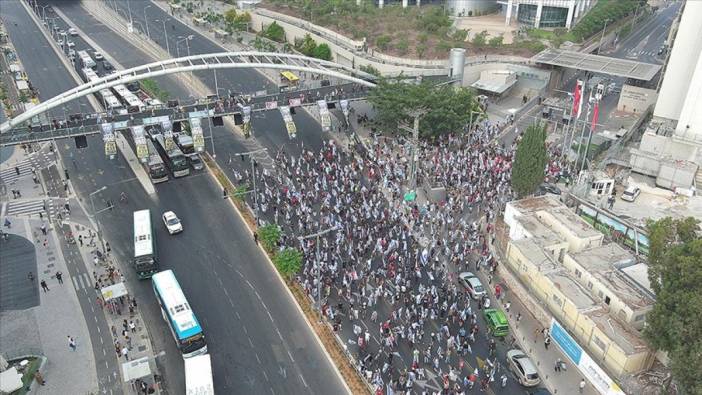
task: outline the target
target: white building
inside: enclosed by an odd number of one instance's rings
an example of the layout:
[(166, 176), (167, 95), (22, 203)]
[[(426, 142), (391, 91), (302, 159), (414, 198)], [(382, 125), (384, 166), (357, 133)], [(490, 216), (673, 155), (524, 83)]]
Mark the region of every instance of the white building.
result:
[(512, 21), (512, 18), (516, 18), (519, 23), (537, 28), (547, 28), (564, 27), (570, 29), (577, 21), (583, 17), (596, 1), (590, 0), (503, 0), (497, 2), (506, 6), (505, 22), (508, 26)]
[(675, 190), (677, 188), (691, 189), (696, 186), (698, 193), (702, 192), (702, 39), (702, 1), (687, 1), (684, 6), (663, 78), (650, 129), (644, 134), (639, 148), (632, 148), (630, 163), (634, 171), (656, 177), (657, 186)]

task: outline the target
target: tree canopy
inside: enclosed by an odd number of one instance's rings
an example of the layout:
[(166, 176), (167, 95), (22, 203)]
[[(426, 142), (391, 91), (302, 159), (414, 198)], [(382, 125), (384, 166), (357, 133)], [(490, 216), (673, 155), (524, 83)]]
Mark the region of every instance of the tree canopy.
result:
[(471, 117), (474, 122), (480, 118), (482, 113), (478, 113), (479, 107), (475, 100), (473, 91), (465, 88), (455, 88), (447, 85), (438, 86), (425, 82), (419, 84), (402, 82), (397, 80), (379, 80), (377, 87), (370, 91), (368, 99), (375, 109), (376, 113), (375, 121), (381, 129), (392, 130), (397, 130), (399, 123), (412, 124), (412, 118), (406, 114), (410, 110), (427, 109), (426, 113), (420, 120), (419, 131), (421, 137), (433, 137), (443, 134), (459, 132), (470, 122)]
[(545, 126), (538, 123), (529, 126), (523, 135), (521, 140), (518, 144), (512, 171), (512, 176), (511, 180), (513, 190), (517, 193), (520, 198), (532, 194), (543, 181), (545, 177), (545, 168), (548, 158), (545, 144), (546, 136)]
[(644, 334), (654, 348), (666, 351), (671, 361), (670, 367), (674, 378), (685, 394), (702, 394), (702, 377), (700, 370), (702, 363), (702, 239), (697, 234), (699, 221), (695, 218), (675, 219), (668, 217), (648, 224), (650, 247), (648, 275), (651, 286), (656, 296), (656, 302), (652, 311), (648, 314)]

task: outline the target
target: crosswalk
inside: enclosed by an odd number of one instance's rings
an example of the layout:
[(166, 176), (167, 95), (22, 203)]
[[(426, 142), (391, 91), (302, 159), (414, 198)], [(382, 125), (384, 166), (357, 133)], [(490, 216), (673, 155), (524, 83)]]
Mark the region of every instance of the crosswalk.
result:
[(93, 286), (91, 282), (91, 280), (88, 274), (87, 273), (83, 273), (75, 276), (72, 276), (72, 280), (75, 288), (76, 290), (92, 288)]
[(59, 199), (51, 198), (47, 200), (42, 199), (32, 200), (20, 200), (3, 203), (2, 212), (4, 216), (29, 216), (42, 214), (44, 216), (48, 216), (53, 219), (57, 214), (61, 213), (63, 220), (69, 220), (70, 213), (64, 213), (64, 206), (66, 199)]
[[(7, 184), (11, 184), (21, 177), (31, 174), (31, 170), (34, 165), (34, 160), (30, 159), (26, 159), (16, 165), (2, 170), (0, 170), (0, 177), (3, 183)], [(20, 170), (18, 175), (16, 168)]]

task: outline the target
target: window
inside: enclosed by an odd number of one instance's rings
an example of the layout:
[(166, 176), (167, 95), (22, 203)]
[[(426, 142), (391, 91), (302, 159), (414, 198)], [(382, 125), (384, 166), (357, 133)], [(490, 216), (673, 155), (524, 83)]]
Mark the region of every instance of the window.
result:
[(588, 288), (588, 289), (592, 290), (593, 284), (591, 281), (589, 281), (587, 286)]
[(607, 296), (604, 298), (604, 302), (608, 305), (610, 304), (611, 300), (609, 296)]
[(553, 301), (560, 307), (562, 307), (563, 303), (561, 299), (555, 294), (553, 294), (552, 297)]
[(622, 309), (618, 311), (618, 315), (620, 318), (621, 319), (625, 321), (627, 320), (627, 315), (625, 311), (625, 310)]
[(600, 339), (596, 336), (594, 336), (593, 339), (593, 341), (597, 347), (604, 351), (606, 347), (605, 343)]
[(638, 322), (639, 321), (641, 321), (645, 319), (646, 318), (646, 314), (640, 314), (636, 316), (635, 316), (634, 320)]
[(579, 278), (583, 277), (582, 276), (582, 272), (580, 270), (576, 269), (575, 270), (575, 275)]

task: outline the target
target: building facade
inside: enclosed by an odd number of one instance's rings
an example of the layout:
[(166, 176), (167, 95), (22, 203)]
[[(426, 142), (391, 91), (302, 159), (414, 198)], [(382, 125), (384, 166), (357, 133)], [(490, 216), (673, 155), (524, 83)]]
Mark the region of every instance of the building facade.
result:
[(637, 264), (635, 257), (615, 243), (606, 242), (603, 235), (553, 196), (541, 196), (507, 203), (503, 220), (508, 228), (505, 252), (506, 265), (527, 289), (571, 335), (590, 356), (616, 378), (649, 369), (655, 360), (654, 354), (642, 338), (640, 332), (644, 326), (646, 315), (653, 307), (654, 301), (639, 283), (624, 270)]
[(569, 29), (580, 19), (585, 15), (595, 2), (591, 0), (509, 0), (498, 2), (506, 6), (505, 22), (508, 26), (516, 17), (518, 23), (537, 28), (552, 28), (563, 27)]

